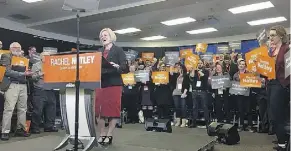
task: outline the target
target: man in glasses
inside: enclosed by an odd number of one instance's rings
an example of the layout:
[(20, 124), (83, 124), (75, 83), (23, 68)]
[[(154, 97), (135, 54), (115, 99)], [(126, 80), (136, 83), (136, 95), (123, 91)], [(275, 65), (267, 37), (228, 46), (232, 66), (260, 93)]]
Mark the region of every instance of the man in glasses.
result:
[(6, 67), (6, 71), (3, 80), (0, 85), (1, 91), (5, 92), (4, 95), (5, 98), (3, 115), (2, 124), (2, 131), (1, 140), (5, 141), (9, 140), (9, 135), (11, 127), (11, 118), (16, 104), (17, 111), (17, 115), (18, 123), (17, 127), (16, 136), (28, 137), (29, 133), (25, 131), (26, 127), (26, 123), (27, 101), (27, 88), (26, 81), (27, 77), (32, 75), (32, 71), (27, 71), (25, 66), (19, 65), (11, 65), (12, 57), (14, 56), (21, 57), (21, 50), (22, 52), (21, 45), (17, 42), (13, 42), (10, 46), (11, 53), (7, 54), (3, 54), (0, 61), (0, 65)]

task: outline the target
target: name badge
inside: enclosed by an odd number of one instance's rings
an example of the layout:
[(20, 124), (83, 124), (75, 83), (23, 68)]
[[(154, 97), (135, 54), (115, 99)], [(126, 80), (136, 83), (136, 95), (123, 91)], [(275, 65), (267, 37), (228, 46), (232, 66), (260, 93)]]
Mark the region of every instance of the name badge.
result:
[(201, 81), (197, 81), (196, 86), (197, 87), (201, 87)]
[(144, 91), (148, 91), (148, 87), (146, 86), (144, 86)]
[(223, 94), (223, 89), (218, 89), (218, 93), (219, 95)]
[(190, 85), (189, 92), (192, 92), (192, 85)]
[(181, 90), (182, 88), (182, 84), (178, 84), (178, 89)]
[(132, 86), (128, 86), (128, 89), (132, 89)]

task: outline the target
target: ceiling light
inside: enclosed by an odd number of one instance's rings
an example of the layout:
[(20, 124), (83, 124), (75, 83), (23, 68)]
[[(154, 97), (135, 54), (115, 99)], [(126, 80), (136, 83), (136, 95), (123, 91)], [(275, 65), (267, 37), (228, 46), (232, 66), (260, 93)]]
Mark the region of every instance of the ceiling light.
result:
[(166, 37), (159, 35), (158, 36), (146, 37), (140, 39), (148, 41), (154, 40), (158, 40), (166, 38)]
[(269, 18), (263, 19), (252, 21), (247, 22), (248, 24), (252, 26), (259, 25), (267, 24), (279, 22), (285, 21), (288, 20), (284, 17), (276, 17), (274, 18)]
[(28, 3), (31, 3), (43, 1), (44, 0), (21, 0)]
[(203, 28), (205, 29), (200, 29), (196, 30), (186, 31), (187, 33), (192, 34), (196, 34), (207, 33), (217, 31), (217, 29), (213, 28)]
[(138, 32), (142, 30), (135, 28), (131, 27), (131, 28), (122, 29), (114, 31), (116, 33), (121, 34), (125, 34), (129, 33)]
[(275, 6), (269, 1), (266, 2), (264, 2), (252, 4), (238, 7), (233, 8), (229, 9), (228, 10), (234, 14), (236, 14), (248, 12), (260, 10), (270, 8)]
[(179, 18), (171, 20), (160, 22), (163, 24), (169, 26), (183, 24), (193, 22), (197, 21), (196, 20), (190, 17), (186, 17), (184, 18)]

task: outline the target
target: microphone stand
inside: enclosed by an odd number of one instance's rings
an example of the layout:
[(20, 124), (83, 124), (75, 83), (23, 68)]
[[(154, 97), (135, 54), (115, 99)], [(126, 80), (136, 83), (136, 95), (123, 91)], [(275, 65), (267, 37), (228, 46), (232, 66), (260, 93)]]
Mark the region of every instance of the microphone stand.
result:
[(79, 130), (79, 92), (80, 94), (79, 90), (80, 88), (79, 65), (80, 43), (80, 18), (79, 13), (81, 12), (85, 12), (85, 9), (74, 9), (72, 10), (78, 14), (76, 14), (77, 22), (77, 39), (76, 43), (77, 47), (76, 60), (77, 58), (76, 65), (76, 79), (75, 83), (76, 93), (75, 115), (75, 132), (74, 147), (74, 151), (78, 151), (79, 140), (78, 136)]

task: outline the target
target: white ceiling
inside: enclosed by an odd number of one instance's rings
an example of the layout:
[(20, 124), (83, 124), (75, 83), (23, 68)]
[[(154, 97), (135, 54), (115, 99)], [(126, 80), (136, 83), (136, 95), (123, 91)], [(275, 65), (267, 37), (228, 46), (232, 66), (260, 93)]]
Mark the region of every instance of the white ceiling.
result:
[[(288, 28), (290, 27), (290, 0), (270, 0), (275, 6), (274, 8), (234, 15), (226, 9), (238, 6), (267, 1), (268, 0), (176, 0), (100, 0), (99, 9), (95, 11), (87, 12), (81, 14), (81, 21), (80, 30), (82, 39), (91, 41), (93, 40), (98, 41), (98, 37), (99, 31), (103, 28), (108, 27), (114, 30), (130, 27), (135, 27), (141, 29), (139, 33), (127, 35), (117, 35), (117, 41), (124, 45), (130, 45), (134, 43), (144, 46), (148, 46), (154, 43), (158, 46), (161, 44), (176, 45), (195, 44), (192, 42), (209, 42), (226, 37), (233, 39), (232, 37), (239, 39), (246, 38), (254, 38), (255, 33), (265, 26), (259, 26), (253, 27), (248, 25), (246, 21), (249, 21), (271, 17), (285, 16), (289, 21), (278, 23)], [(6, 0), (6, 4), (0, 3), (0, 17), (9, 21), (16, 22), (31, 31), (44, 31), (47, 33), (54, 33), (68, 36), (75, 37), (76, 33), (76, 24), (75, 13), (62, 10), (63, 0), (45, 0), (41, 2), (30, 4), (25, 3), (20, 0)], [(192, 23), (174, 26), (166, 26), (160, 23), (162, 21), (188, 16), (196, 19), (197, 21)], [(204, 28), (207, 27), (213, 27), (219, 30), (217, 32), (195, 35), (189, 35), (184, 31), (195, 29)], [(162, 35), (168, 38), (155, 42), (145, 42), (139, 39), (141, 38), (156, 35)], [(21, 20), (10, 17), (14, 14), (21, 14), (30, 18)], [(173, 44), (179, 41), (179, 44)], [(239, 38), (238, 35), (243, 35)]]

